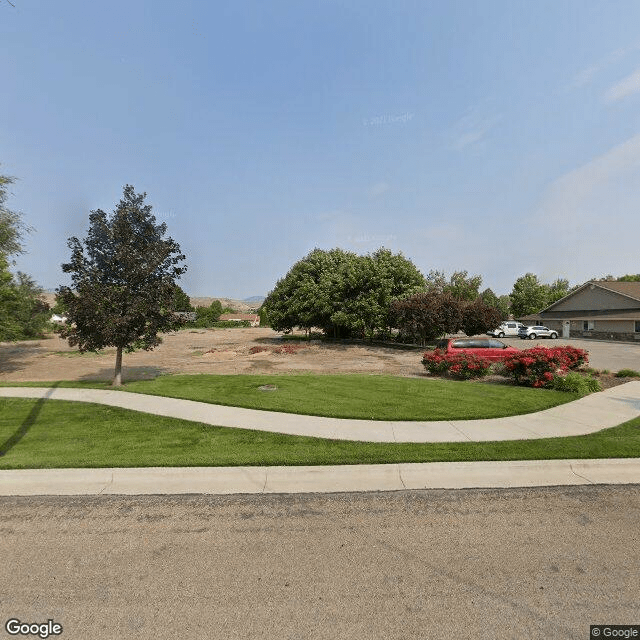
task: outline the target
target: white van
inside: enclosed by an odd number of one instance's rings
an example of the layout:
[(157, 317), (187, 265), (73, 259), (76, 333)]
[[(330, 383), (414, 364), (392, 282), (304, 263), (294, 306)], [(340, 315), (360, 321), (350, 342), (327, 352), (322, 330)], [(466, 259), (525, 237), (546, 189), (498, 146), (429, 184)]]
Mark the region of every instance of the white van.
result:
[(513, 321), (505, 321), (496, 329), (488, 331), (487, 334), (496, 337), (501, 338), (505, 336), (517, 336), (520, 329), (526, 326), (519, 322)]

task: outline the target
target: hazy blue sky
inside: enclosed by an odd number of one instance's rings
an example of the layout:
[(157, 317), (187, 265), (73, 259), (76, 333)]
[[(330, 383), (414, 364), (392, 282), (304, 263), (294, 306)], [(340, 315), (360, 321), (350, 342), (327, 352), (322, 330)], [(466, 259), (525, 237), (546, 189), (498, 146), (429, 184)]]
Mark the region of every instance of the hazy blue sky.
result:
[(467, 269), (499, 294), (510, 292), (514, 280), (530, 270), (547, 282), (561, 276), (576, 284), (595, 276), (640, 272), (640, 3), (636, 0), (493, 0), (451, 2), (351, 0), (230, 0), (225, 2), (176, 0), (11, 0), (0, 0), (0, 164), (0, 172), (19, 178), (9, 202), (35, 229), (17, 266), (49, 289), (67, 281), (59, 266), (69, 258), (68, 236), (85, 237), (90, 209), (113, 210), (127, 182), (148, 193), (148, 201), (187, 255), (189, 271), (180, 283), (189, 294), (242, 297), (267, 293), (295, 262), (315, 247), (370, 252), (382, 245), (407, 256), (423, 271)]

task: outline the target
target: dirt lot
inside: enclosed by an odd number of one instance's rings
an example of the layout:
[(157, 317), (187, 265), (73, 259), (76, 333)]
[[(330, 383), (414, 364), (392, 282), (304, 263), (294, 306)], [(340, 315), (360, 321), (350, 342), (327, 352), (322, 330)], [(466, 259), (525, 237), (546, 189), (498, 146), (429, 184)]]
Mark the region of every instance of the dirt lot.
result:
[[(379, 373), (414, 376), (423, 375), (424, 370), (420, 362), (422, 349), (409, 350), (363, 345), (331, 344), (283, 341), (281, 335), (268, 328), (249, 328), (245, 329), (209, 329), (187, 330), (163, 335), (163, 344), (151, 352), (141, 351), (123, 355), (123, 380), (155, 378), (158, 374), (181, 373), (214, 373), (218, 374), (257, 373), (285, 373), (306, 371), (320, 373)], [(0, 381), (108, 380), (112, 377), (115, 360), (115, 349), (106, 349), (104, 355), (80, 354), (57, 336), (43, 340), (0, 344)], [(285, 345), (292, 353), (277, 353)]]
[[(425, 376), (421, 363), (422, 349), (378, 346), (365, 343), (347, 344), (283, 340), (281, 335), (268, 328), (247, 328), (243, 329), (211, 329), (185, 330), (164, 335), (162, 345), (152, 351), (141, 351), (124, 355), (123, 380), (150, 379), (162, 374), (183, 373), (214, 373), (218, 374), (311, 372), (318, 373), (367, 373), (409, 376)], [(55, 335), (43, 340), (0, 344), (0, 381), (108, 380), (112, 378), (115, 361), (115, 349), (108, 349), (102, 354), (81, 354)], [(640, 369), (640, 344), (602, 343), (578, 340), (526, 341), (504, 339), (520, 349), (536, 345), (553, 346), (566, 343), (589, 351), (592, 366), (614, 372), (625, 367)], [(625, 380), (615, 378), (611, 380), (602, 379), (603, 388)]]

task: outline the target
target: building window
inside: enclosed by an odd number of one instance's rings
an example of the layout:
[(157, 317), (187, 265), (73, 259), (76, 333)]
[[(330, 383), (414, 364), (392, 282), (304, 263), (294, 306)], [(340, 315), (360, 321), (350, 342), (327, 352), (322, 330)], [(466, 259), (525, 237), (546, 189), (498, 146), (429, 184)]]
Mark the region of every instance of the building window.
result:
[(640, 320), (636, 321), (635, 322), (635, 332), (640, 333)]
[(583, 320), (583, 330), (585, 331), (589, 331), (594, 330), (594, 321), (589, 321), (585, 320), (584, 322)]

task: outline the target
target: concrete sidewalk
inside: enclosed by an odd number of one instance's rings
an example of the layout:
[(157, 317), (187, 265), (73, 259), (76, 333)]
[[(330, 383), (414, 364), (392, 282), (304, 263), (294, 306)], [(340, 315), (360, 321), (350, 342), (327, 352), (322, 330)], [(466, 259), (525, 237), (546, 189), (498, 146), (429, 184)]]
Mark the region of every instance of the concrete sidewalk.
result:
[(211, 425), (341, 440), (400, 443), (504, 441), (582, 435), (608, 428), (640, 416), (640, 381), (634, 381), (586, 396), (570, 403), (532, 414), (493, 419), (440, 421), (377, 421), (331, 418), (237, 408), (179, 399), (110, 390), (20, 387), (0, 387), (0, 397), (42, 398), (97, 403), (158, 415), (194, 421)]
[[(532, 487), (585, 484), (640, 484), (640, 459), (626, 459), (427, 463), (286, 467), (232, 467), (0, 470), (0, 496), (59, 495), (95, 495), (279, 493), (382, 491), (425, 489)], [(631, 382), (539, 413), (490, 420), (422, 422), (347, 420), (244, 409), (183, 400), (108, 390), (16, 387), (0, 389), (0, 397), (40, 398), (98, 403), (152, 414), (191, 420), (212, 425), (345, 440), (384, 442), (444, 442), (514, 440), (586, 434), (616, 425), (640, 415), (640, 382)]]
[(640, 459), (626, 459), (431, 463), (289, 467), (227, 467), (70, 469), (16, 470), (0, 471), (0, 496), (70, 495), (245, 494), (298, 493), (318, 493), (439, 489), (529, 487), (598, 484), (640, 484)]

